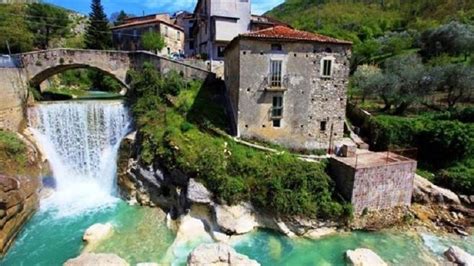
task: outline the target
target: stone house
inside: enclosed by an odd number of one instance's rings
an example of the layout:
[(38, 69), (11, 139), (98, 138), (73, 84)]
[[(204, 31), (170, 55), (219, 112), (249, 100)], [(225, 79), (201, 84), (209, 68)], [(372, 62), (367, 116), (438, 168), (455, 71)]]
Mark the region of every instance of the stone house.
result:
[(189, 12), (185, 11), (181, 11), (176, 13), (175, 13), (174, 17), (173, 17), (175, 21), (175, 24), (179, 26), (183, 29), (185, 38), (184, 51), (185, 56), (188, 57), (192, 57), (196, 55), (195, 48), (195, 43), (194, 39), (193, 32), (194, 23), (195, 19), (193, 14)]
[(276, 26), (254, 32), (242, 34), (232, 40), (225, 51), (225, 80), (235, 134), (239, 137), (250, 139), (254, 138), (272, 142), (294, 149), (326, 149), (334, 147), (334, 143), (343, 138), (349, 69), (349, 58), (351, 54), (351, 42), (339, 40), (325, 36), (296, 30), (285, 26)]
[(169, 14), (155, 14), (139, 17), (135, 17), (126, 19), (123, 24), (112, 28), (113, 42), (117, 50), (125, 50), (129, 51), (140, 50), (144, 50), (144, 49), (141, 43), (141, 36), (147, 32), (156, 32), (162, 35), (165, 39), (165, 46), (162, 51), (157, 52), (162, 55), (180, 54), (184, 54), (184, 46), (185, 38), (184, 31), (180, 26), (175, 25)]

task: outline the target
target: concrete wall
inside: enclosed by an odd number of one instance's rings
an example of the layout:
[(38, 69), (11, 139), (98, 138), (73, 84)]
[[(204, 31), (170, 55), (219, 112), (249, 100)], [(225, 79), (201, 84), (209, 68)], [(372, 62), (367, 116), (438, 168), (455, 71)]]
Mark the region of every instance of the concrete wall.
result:
[(3, 129), (13, 131), (18, 131), (23, 120), (24, 116), (24, 104), (25, 106), (28, 91), (27, 87), (27, 78), (22, 69), (12, 68), (0, 68), (0, 129)]
[[(226, 55), (234, 54), (238, 49), (240, 66), (238, 72), (227, 72), (226, 80), (231, 75), (240, 75), (239, 85), (234, 82), (227, 83), (229, 91), (234, 102), (238, 101), (237, 112), (237, 121), (238, 135), (245, 138), (257, 138), (278, 143), (291, 148), (302, 149), (317, 149), (328, 148), (330, 141), (337, 141), (343, 138), (343, 133), (346, 103), (346, 91), (348, 85), (350, 46), (303, 42), (282, 42), (283, 52), (270, 51), (272, 42), (244, 39), (229, 47)], [(283, 61), (282, 71), (283, 83), (281, 91), (269, 91), (270, 61), (277, 59)], [(283, 117), (280, 128), (273, 127), (273, 123), (271, 118), (272, 98), (278, 95), (283, 96)], [(332, 78), (322, 78), (321, 73), (321, 60), (327, 57), (334, 58), (333, 73)], [(236, 59), (232, 56), (226, 63), (226, 67), (232, 67)], [(320, 125), (322, 121), (326, 122), (326, 130), (320, 131)]]

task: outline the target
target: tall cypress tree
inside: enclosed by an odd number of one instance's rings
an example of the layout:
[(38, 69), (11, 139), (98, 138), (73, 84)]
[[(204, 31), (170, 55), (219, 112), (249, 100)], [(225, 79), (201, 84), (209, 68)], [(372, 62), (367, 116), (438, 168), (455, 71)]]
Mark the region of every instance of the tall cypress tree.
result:
[(101, 3), (101, 0), (92, 0), (91, 8), (91, 12), (89, 15), (89, 21), (86, 30), (85, 39), (86, 49), (96, 49), (101, 50), (108, 49), (112, 47), (112, 39), (107, 17), (104, 11), (104, 9)]

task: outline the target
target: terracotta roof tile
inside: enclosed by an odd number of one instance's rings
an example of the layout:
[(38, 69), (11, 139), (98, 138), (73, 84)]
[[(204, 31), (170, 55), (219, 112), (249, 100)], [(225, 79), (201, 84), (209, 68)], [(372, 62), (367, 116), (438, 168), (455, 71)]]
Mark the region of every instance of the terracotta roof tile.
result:
[(349, 41), (341, 40), (326, 36), (318, 34), (302, 31), (297, 30), (281, 25), (277, 25), (277, 26), (269, 28), (243, 34), (238, 36), (245, 38), (268, 39), (296, 40), (311, 41), (327, 43), (344, 44), (353, 44)]

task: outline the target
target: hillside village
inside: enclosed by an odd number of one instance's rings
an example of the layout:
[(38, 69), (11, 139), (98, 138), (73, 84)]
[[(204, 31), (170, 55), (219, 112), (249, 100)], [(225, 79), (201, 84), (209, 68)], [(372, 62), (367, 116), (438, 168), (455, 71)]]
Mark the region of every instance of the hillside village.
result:
[[(0, 88), (8, 91), (0, 101), (0, 159), (10, 157), (11, 150), (2, 151), (2, 141), (14, 143), (20, 154), (27, 154), (28, 159), (12, 157), (4, 162), (19, 166), (0, 169), (3, 194), (21, 193), (29, 195), (0, 207), (6, 214), (13, 205), (20, 207), (0, 225), (6, 233), (0, 239), (0, 252), (5, 255), (21, 227), (39, 204), (31, 180), (19, 178), (17, 187), (10, 184), (21, 165), (35, 165), (26, 175), (53, 175), (56, 169), (35, 137), (38, 129), (30, 129), (49, 120), (31, 116), (34, 108), (70, 101), (81, 101), (89, 88), (99, 88), (114, 95), (109, 100), (124, 99), (134, 128), (117, 146), (118, 165), (116, 182), (121, 197), (129, 202), (162, 209), (177, 235), (171, 248), (200, 234), (227, 246), (233, 237), (251, 232), (259, 228), (270, 229), (290, 237), (316, 238), (345, 231), (358, 230), (374, 231), (392, 228), (402, 231), (448, 233), (464, 239), (471, 237), (474, 220), (473, 125), (474, 70), (469, 41), (474, 41), (474, 20), (460, 11), (461, 18), (415, 34), (413, 29), (421, 26), (388, 19), (398, 7), (391, 1), (381, 5), (369, 3), (368, 18), (379, 8), (388, 31), (370, 36), (345, 24), (329, 32), (330, 18), (317, 30), (303, 23), (292, 11), (317, 6), (323, 14), (326, 7), (340, 3), (313, 4), (303, 0), (289, 0), (264, 15), (252, 15), (251, 0), (198, 0), (193, 10), (135, 16), (124, 10), (115, 14), (113, 22), (94, 25), (97, 20), (109, 21), (95, 0), (96, 13), (87, 18), (74, 12), (59, 16), (64, 25), (48, 38), (32, 35), (29, 46), (6, 39), (8, 49), (19, 53), (0, 57)], [(188, 266), (207, 262), (202, 256), (219, 249), (234, 260), (250, 265), (259, 264), (229, 247), (199, 245), (187, 258)], [(374, 251), (358, 249), (344, 253), (347, 262), (363, 265), (387, 265)], [(447, 261), (469, 266), (474, 256), (454, 245), (444, 252)], [(88, 249), (93, 250), (96, 244), (85, 236), (97, 229), (90, 227), (84, 236)], [(27, 145), (15, 143), (15, 131), (19, 134)], [(100, 258), (80, 255), (78, 261)], [(28, 30), (44, 30), (30, 23)], [(428, 44), (434, 41), (440, 44), (434, 48)], [(108, 117), (94, 114), (95, 120)], [(115, 121), (103, 125), (117, 126)], [(37, 48), (21, 50), (32, 45)]]

